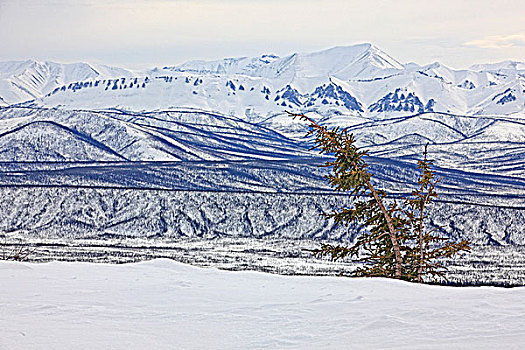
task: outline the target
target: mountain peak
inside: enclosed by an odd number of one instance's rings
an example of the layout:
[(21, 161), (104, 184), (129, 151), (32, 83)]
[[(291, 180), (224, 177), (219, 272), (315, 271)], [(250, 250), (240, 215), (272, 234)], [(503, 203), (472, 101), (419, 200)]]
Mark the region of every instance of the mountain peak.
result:
[(386, 70), (388, 74), (393, 70), (403, 70), (404, 66), (386, 53), (372, 44), (368, 43), (364, 43), (350, 46), (338, 46), (325, 50), (307, 54), (303, 54), (303, 61), (308, 61), (312, 72), (317, 71), (319, 75), (331, 75), (343, 80), (348, 80), (364, 78), (373, 78), (378, 75), (384, 75)]
[(23, 61), (16, 61), (0, 62), (0, 96), (3, 102), (10, 104), (42, 97), (50, 92), (58, 86), (75, 82), (90, 80), (107, 77), (115, 77), (130, 76), (131, 72), (124, 69), (81, 62), (77, 63), (58, 63), (50, 61), (39, 61), (30, 59)]
[(506, 60), (500, 62), (485, 64), (476, 64), (471, 66), (470, 69), (476, 71), (486, 71), (506, 69), (511, 70), (525, 70), (525, 62), (514, 61), (510, 60)]
[(253, 57), (230, 58), (212, 61), (190, 61), (175, 67), (165, 67), (165, 69), (184, 72), (220, 74), (241, 74), (251, 76), (271, 78), (283, 78), (296, 79), (314, 77), (324, 77), (333, 75), (344, 80), (352, 79), (372, 75), (384, 70), (400, 70), (404, 69), (403, 65), (383, 51), (370, 43), (363, 43), (355, 45), (338, 46), (314, 52), (294, 53), (284, 57), (265, 54)]
[(142, 110), (177, 107), (201, 108), (228, 114), (267, 115), (281, 112), (285, 109), (309, 110), (327, 114), (337, 111), (375, 115), (376, 108), (371, 106), (383, 106), (376, 110), (396, 114), (432, 110), (450, 113), (483, 115), (494, 114), (508, 114), (523, 115), (523, 63), (512, 61), (474, 66), (480, 70), (454, 70), (438, 62), (422, 66), (413, 63), (403, 65), (370, 42), (355, 45), (337, 46), (314, 52), (299, 52), (280, 57), (270, 53), (249, 57), (228, 58), (212, 61), (191, 61), (178, 66), (140, 72), (108, 67), (101, 64), (40, 62), (36, 60), (0, 62), (0, 105), (36, 100), (47, 106), (68, 106), (105, 108), (119, 106), (130, 109)]

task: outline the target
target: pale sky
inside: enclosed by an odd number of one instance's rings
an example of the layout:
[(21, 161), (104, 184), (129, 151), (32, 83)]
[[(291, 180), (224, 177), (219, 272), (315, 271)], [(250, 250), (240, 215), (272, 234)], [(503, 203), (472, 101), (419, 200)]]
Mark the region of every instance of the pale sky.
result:
[(190, 59), (213, 59), (274, 53), (282, 56), (295, 52), (315, 51), (337, 46), (371, 42), (403, 63), (413, 62), (426, 64), (438, 61), (454, 68), (465, 68), (475, 63), (488, 63), (511, 59), (525, 62), (525, 0), (398, 0), (392, 1), (370, 0), (327, 0), (323, 1), (305, 0), (0, 0), (0, 61), (32, 59), (62, 62), (93, 62), (126, 67), (139, 68), (178, 64)]

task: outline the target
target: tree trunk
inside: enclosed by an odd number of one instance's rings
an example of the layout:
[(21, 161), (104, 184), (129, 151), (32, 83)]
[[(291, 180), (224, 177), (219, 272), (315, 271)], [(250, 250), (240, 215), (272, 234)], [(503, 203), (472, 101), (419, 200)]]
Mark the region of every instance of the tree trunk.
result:
[[(395, 257), (395, 278), (401, 279), (402, 266), (401, 253), (398, 241), (397, 242), (396, 232), (393, 225), (392, 220), (388, 212), (384, 206), (377, 192), (370, 182), (366, 180), (366, 185), (373, 194), (376, 201), (380, 207), (383, 214), (385, 218), (389, 230), (389, 234), (393, 248)], [(303, 114), (295, 114), (288, 112), (289, 115), (300, 118), (306, 120), (310, 122), (312, 127), (325, 134), (328, 138), (332, 140), (335, 145), (339, 145), (337, 141), (332, 137), (318, 124), (312, 119)], [(354, 164), (354, 168), (358, 171), (356, 164)], [(340, 150), (342, 148), (339, 146)]]
[(395, 257), (395, 278), (401, 279), (402, 268), (401, 261), (401, 254), (399, 244), (397, 240), (396, 233), (393, 225), (392, 220), (381, 199), (375, 189), (369, 181), (365, 182), (372, 193), (376, 201), (380, 207), (383, 214), (387, 223), (387, 226), (389, 230), (389, 234), (393, 248)]

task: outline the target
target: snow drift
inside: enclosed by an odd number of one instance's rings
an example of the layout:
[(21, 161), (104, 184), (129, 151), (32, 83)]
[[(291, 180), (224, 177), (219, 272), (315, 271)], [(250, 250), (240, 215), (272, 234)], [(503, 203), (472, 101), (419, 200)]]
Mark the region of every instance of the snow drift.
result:
[(381, 279), (352, 279), (332, 277), (287, 277), (251, 272), (230, 272), (192, 267), (166, 260), (156, 260), (145, 263), (121, 265), (74, 263), (27, 264), (0, 262), (0, 301), (2, 306), (0, 314), (0, 349), (72, 349), (141, 349), (153, 347), (160, 349), (240, 349), (285, 348), (294, 349), (317, 348), (333, 349), (348, 348), (373, 349), (441, 349), (445, 347), (466, 349), (519, 348), (525, 340), (522, 317), (525, 312), (525, 288), (503, 289), (490, 287), (472, 288), (458, 288), (410, 284), (405, 282)]

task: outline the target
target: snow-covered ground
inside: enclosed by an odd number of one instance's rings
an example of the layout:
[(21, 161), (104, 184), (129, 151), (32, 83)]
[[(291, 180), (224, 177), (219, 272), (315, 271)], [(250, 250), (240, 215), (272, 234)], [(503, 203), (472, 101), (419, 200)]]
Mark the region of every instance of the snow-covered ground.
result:
[(242, 349), (259, 348), (336, 349), (349, 348), (444, 349), (520, 349), (525, 341), (525, 288), (506, 289), (490, 287), (465, 288), (419, 285), (384, 279), (357, 279), (330, 277), (295, 277), (271, 275), (257, 272), (231, 272), (193, 267), (168, 260), (155, 260), (136, 264), (113, 265), (81, 263), (59, 263), (37, 264), (0, 262), (0, 349)]

